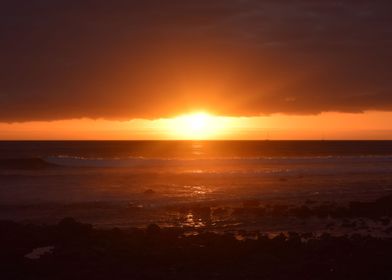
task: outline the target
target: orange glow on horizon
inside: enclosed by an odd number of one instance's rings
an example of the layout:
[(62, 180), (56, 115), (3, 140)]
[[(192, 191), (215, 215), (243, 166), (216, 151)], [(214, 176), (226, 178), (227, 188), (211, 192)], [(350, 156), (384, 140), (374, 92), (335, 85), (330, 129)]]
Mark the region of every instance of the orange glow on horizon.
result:
[(161, 120), (163, 126), (167, 126), (167, 130), (169, 134), (173, 137), (177, 139), (196, 140), (202, 140), (218, 138), (226, 131), (224, 130), (230, 130), (230, 118), (220, 117), (215, 116), (205, 112), (198, 112), (179, 116), (171, 119)]
[(0, 140), (262, 140), (266, 139), (273, 140), (349, 140), (353, 139), (374, 140), (381, 139), (392, 140), (392, 112), (383, 112), (371, 111), (363, 113), (324, 113), (317, 115), (290, 115), (276, 114), (268, 116), (242, 117), (233, 117), (217, 116), (207, 112), (199, 111), (171, 118), (164, 118), (151, 120), (143, 119), (136, 119), (125, 121), (98, 119), (78, 119), (51, 121), (41, 121), (14, 123), (0, 123)]

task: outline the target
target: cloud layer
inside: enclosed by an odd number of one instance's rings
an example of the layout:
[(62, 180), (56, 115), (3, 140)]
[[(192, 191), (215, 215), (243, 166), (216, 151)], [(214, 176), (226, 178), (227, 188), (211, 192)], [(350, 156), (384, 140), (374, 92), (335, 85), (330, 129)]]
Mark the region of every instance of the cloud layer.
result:
[(225, 115), (254, 115), (275, 113), (312, 114), (324, 111), (359, 112), (366, 110), (392, 110), (392, 85), (391, 76), (392, 54), (392, 5), (390, 1), (318, 1), (226, 0), (218, 1), (196, 0), (154, 0), (124, 1), (82, 0), (78, 1), (60, 0), (6, 0), (0, 6), (0, 121), (54, 120), (85, 117), (114, 119), (151, 118), (173, 115), (191, 110), (202, 109)]

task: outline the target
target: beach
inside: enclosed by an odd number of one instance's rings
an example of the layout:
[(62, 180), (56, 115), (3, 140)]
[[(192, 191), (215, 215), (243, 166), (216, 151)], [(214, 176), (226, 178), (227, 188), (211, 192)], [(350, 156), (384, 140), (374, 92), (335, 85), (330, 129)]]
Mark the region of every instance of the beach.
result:
[(384, 141), (337, 142), (321, 141), (266, 141), (218, 142), (212, 141), (76, 142), (0, 142), (0, 212), (1, 268), (3, 279), (109, 279), (258, 279), (386, 279), (390, 276), (389, 262), (391, 255), (392, 231), (392, 142)]

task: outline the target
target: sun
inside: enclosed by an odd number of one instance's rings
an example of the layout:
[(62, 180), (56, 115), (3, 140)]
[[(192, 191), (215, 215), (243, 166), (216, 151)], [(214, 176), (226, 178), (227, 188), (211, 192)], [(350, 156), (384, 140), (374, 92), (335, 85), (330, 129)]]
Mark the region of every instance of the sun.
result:
[(224, 128), (224, 124), (219, 117), (217, 117), (205, 112), (196, 112), (173, 118), (170, 124), (171, 128), (170, 128), (172, 136), (179, 139), (193, 139), (197, 140), (206, 139), (211, 139)]
[(208, 123), (208, 119), (212, 117), (205, 113), (196, 113), (186, 116), (184, 116), (184, 122), (189, 125), (188, 129), (195, 132), (195, 133), (199, 132), (203, 132), (203, 130), (205, 130)]

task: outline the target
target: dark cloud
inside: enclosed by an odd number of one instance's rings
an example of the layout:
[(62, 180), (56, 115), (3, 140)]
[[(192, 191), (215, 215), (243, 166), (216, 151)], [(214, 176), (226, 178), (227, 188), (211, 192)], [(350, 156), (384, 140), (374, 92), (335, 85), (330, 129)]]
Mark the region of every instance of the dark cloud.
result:
[(392, 96), (391, 68), (392, 62), (392, 5), (390, 1), (312, 1), (308, 0), (290, 1), (228, 0), (224, 1), (190, 0), (141, 0), (137, 1), (69, 0), (2, 0), (0, 9), (0, 121), (52, 120), (84, 117), (118, 119), (167, 116), (200, 108), (227, 115), (255, 115), (279, 112), (301, 114), (309, 114), (327, 111), (360, 112), (366, 110), (392, 110)]

